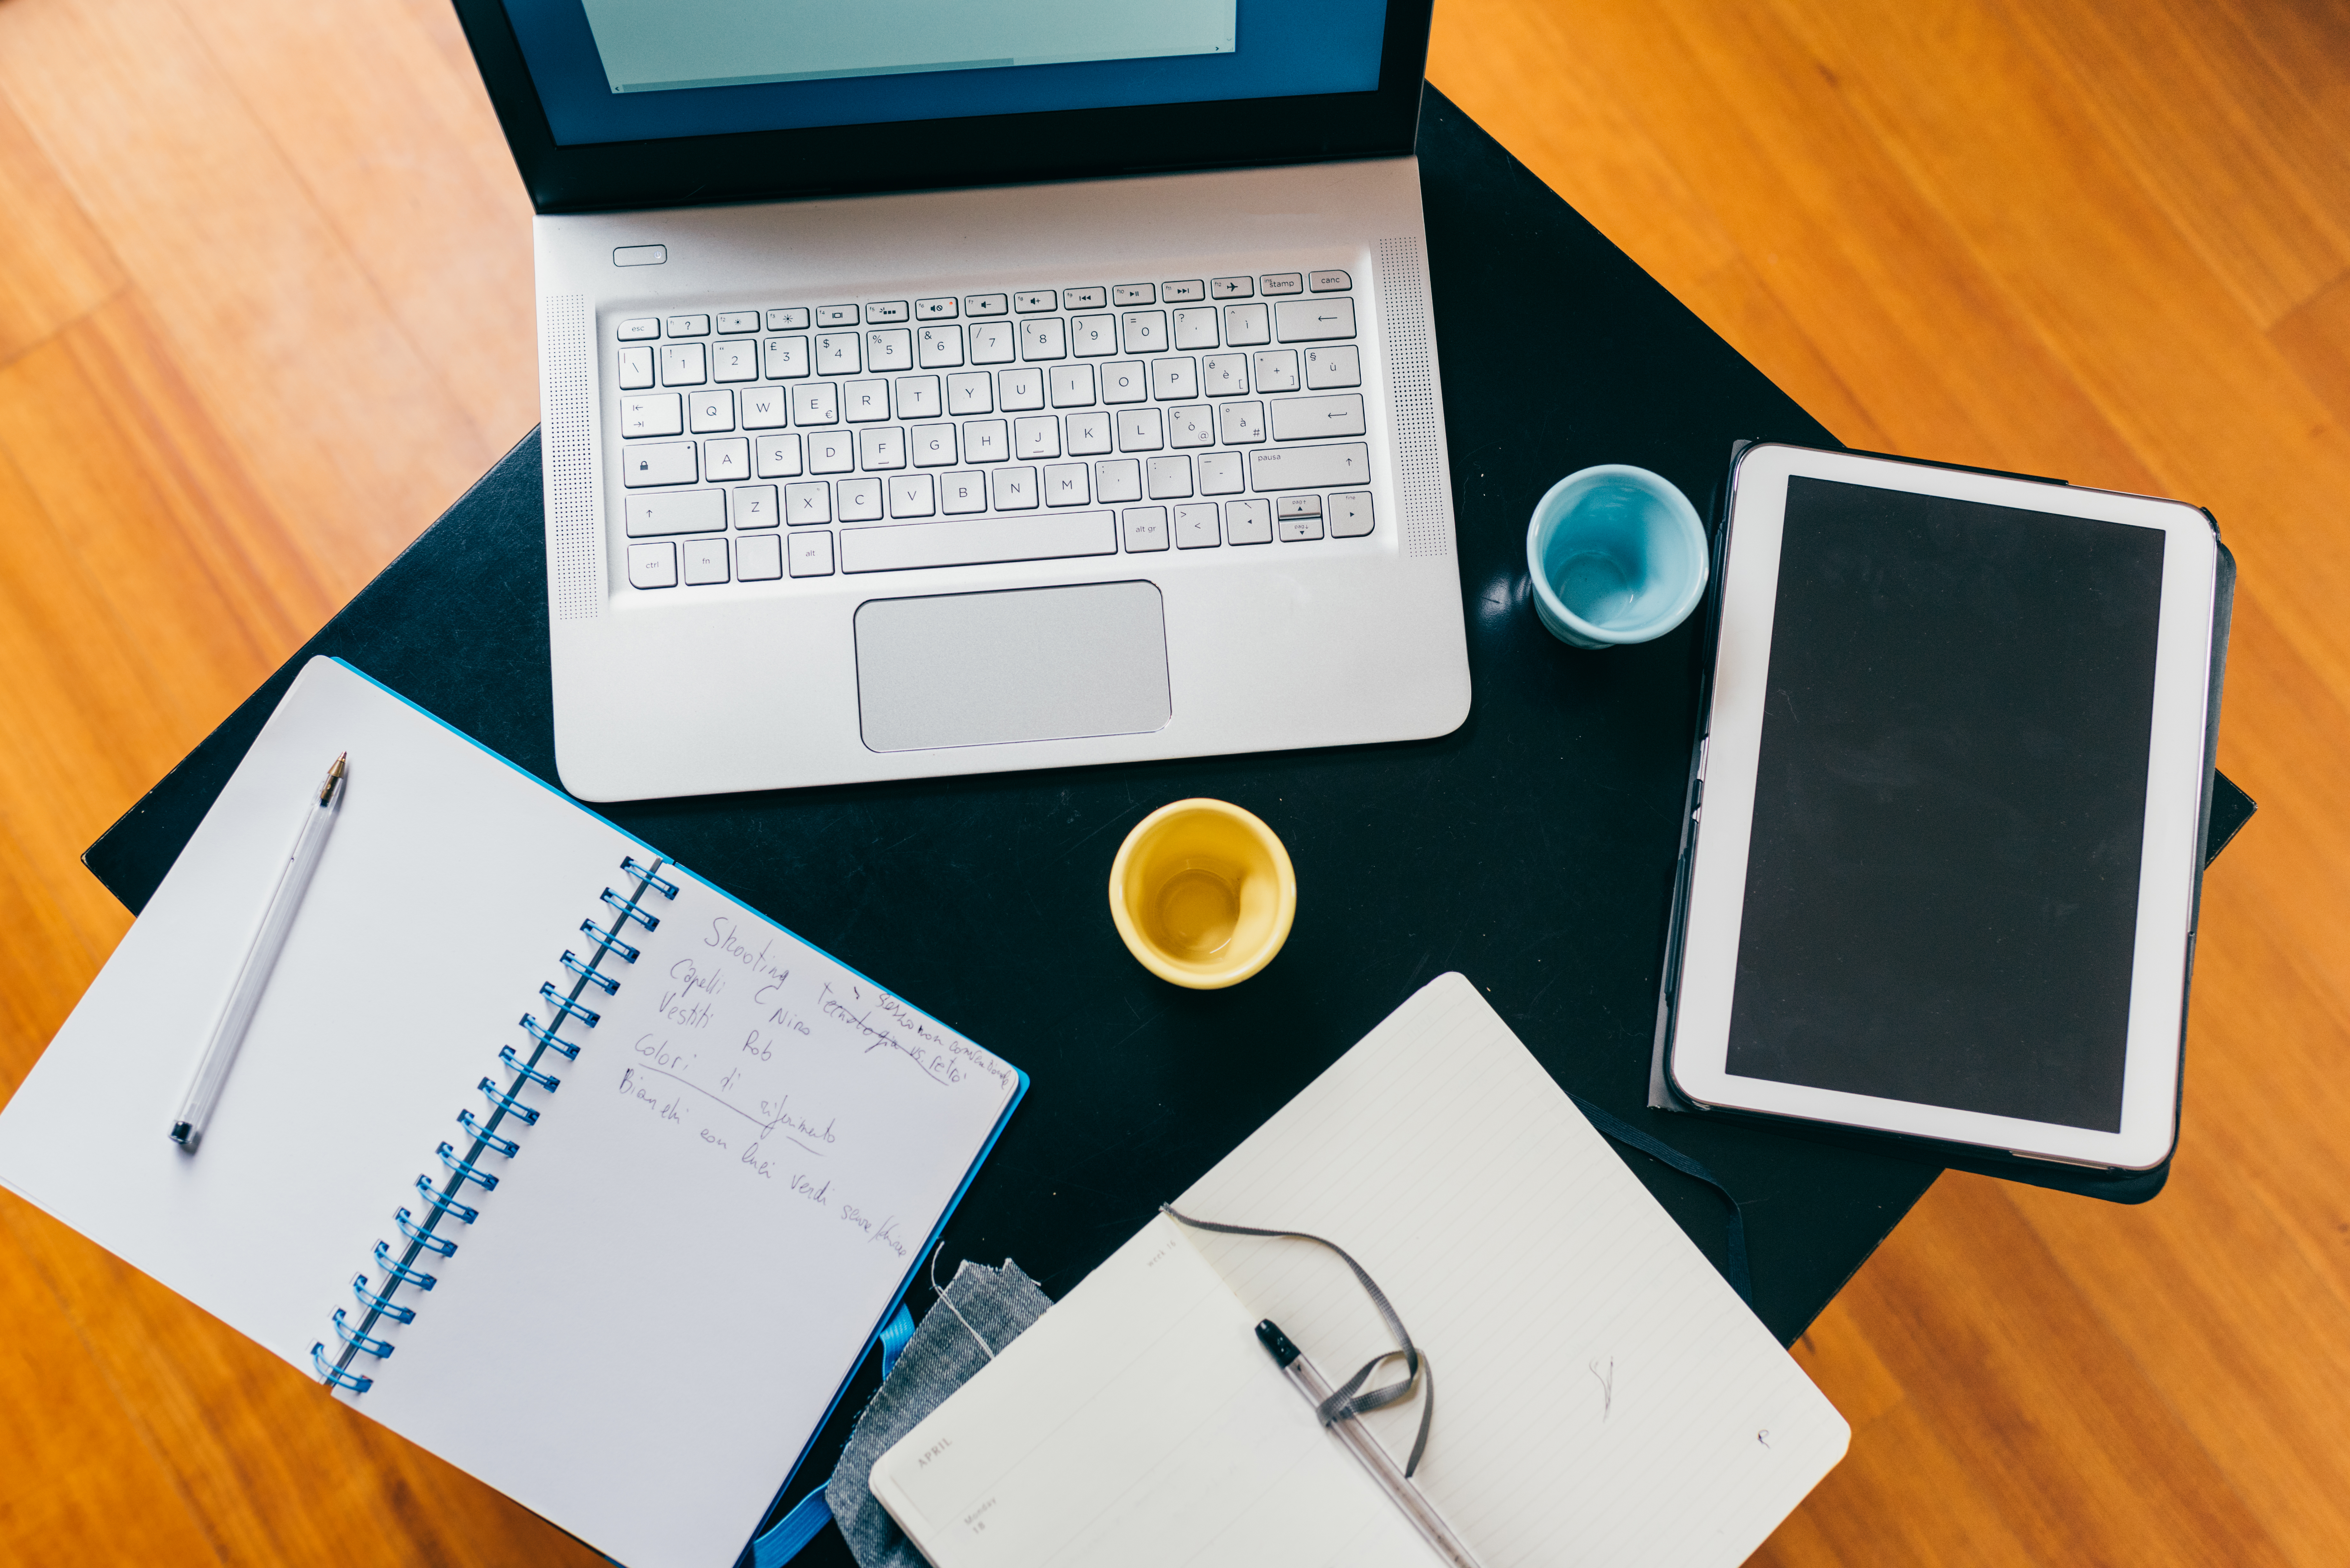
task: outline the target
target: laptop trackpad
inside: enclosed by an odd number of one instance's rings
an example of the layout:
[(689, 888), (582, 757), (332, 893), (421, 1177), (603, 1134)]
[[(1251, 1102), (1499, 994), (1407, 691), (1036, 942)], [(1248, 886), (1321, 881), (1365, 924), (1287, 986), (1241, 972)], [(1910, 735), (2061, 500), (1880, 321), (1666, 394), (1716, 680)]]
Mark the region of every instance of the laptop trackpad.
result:
[(869, 749), (887, 752), (1149, 732), (1162, 728), (1172, 715), (1161, 595), (1151, 582), (1128, 582), (868, 601), (855, 614), (861, 733)]

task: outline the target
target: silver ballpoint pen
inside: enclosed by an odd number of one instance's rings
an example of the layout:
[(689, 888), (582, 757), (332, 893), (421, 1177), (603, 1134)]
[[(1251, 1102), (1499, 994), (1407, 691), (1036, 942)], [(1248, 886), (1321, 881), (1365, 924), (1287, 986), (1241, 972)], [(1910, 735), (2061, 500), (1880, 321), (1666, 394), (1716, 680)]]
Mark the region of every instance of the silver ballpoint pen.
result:
[(171, 1138), (192, 1155), (196, 1150), (246, 1031), (269, 979), (337, 816), (347, 774), (348, 753), (338, 757), (311, 800), (304, 822), (237, 978), (171, 1128)]
[[(1329, 1422), (1327, 1428), (1349, 1449), (1432, 1548), (1451, 1568), (1481, 1568), (1476, 1558), (1357, 1417)], [(1335, 1391), (1310, 1361), (1269, 1318), (1257, 1324), (1255, 1334), (1291, 1382), (1318, 1411)]]

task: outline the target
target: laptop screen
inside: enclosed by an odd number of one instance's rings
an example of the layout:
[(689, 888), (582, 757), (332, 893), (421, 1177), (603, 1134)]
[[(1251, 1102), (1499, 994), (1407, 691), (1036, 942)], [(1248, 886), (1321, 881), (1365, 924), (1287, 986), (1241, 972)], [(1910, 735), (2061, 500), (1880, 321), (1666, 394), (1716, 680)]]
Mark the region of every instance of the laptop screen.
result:
[[(565, 146), (1017, 114), (1367, 93), (1379, 88), (1387, 0), (505, 0), (505, 8), (556, 145)], [(1179, 145), (1165, 161), (1184, 161)]]

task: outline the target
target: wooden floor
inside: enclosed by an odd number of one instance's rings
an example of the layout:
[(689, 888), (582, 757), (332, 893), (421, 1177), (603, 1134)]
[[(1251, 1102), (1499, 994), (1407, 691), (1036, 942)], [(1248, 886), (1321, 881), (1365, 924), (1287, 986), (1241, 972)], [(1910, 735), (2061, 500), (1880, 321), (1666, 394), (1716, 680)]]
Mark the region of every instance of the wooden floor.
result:
[[(1764, 1550), (1771, 1563), (2283, 1563), (2337, 1568), (2350, 1552), (2350, 815), (2332, 809), (2350, 753), (2350, 8), (2305, 0), (1440, 0), (1431, 78), (1848, 442), (2181, 497), (2213, 508), (2242, 565), (2220, 760), (2263, 809), (2207, 883), (2181, 1152), (2168, 1192), (2141, 1210), (1947, 1176), (1820, 1322), (1799, 1354), (1856, 1428), (1851, 1456)], [(75, 855), (536, 418), (526, 206), (444, 0), (0, 0), (0, 1095), (16, 1085), (128, 923)], [(318, 1397), (306, 1380), (16, 1200), (0, 1197), (0, 1563), (495, 1564), (593, 1560), (517, 1508)], [(1525, 298), (1525, 327), (1571, 327), (1575, 301)]]

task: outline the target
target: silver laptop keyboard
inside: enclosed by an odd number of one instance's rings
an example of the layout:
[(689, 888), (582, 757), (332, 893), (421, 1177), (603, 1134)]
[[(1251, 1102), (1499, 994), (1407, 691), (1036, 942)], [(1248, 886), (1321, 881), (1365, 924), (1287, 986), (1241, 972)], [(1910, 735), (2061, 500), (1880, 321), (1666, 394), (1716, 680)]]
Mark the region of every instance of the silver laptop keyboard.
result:
[(1004, 562), (1324, 542), (1369, 536), (1375, 529), (1356, 294), (1347, 272), (1326, 270), (636, 317), (616, 322), (614, 358), (629, 583), (648, 589)]

